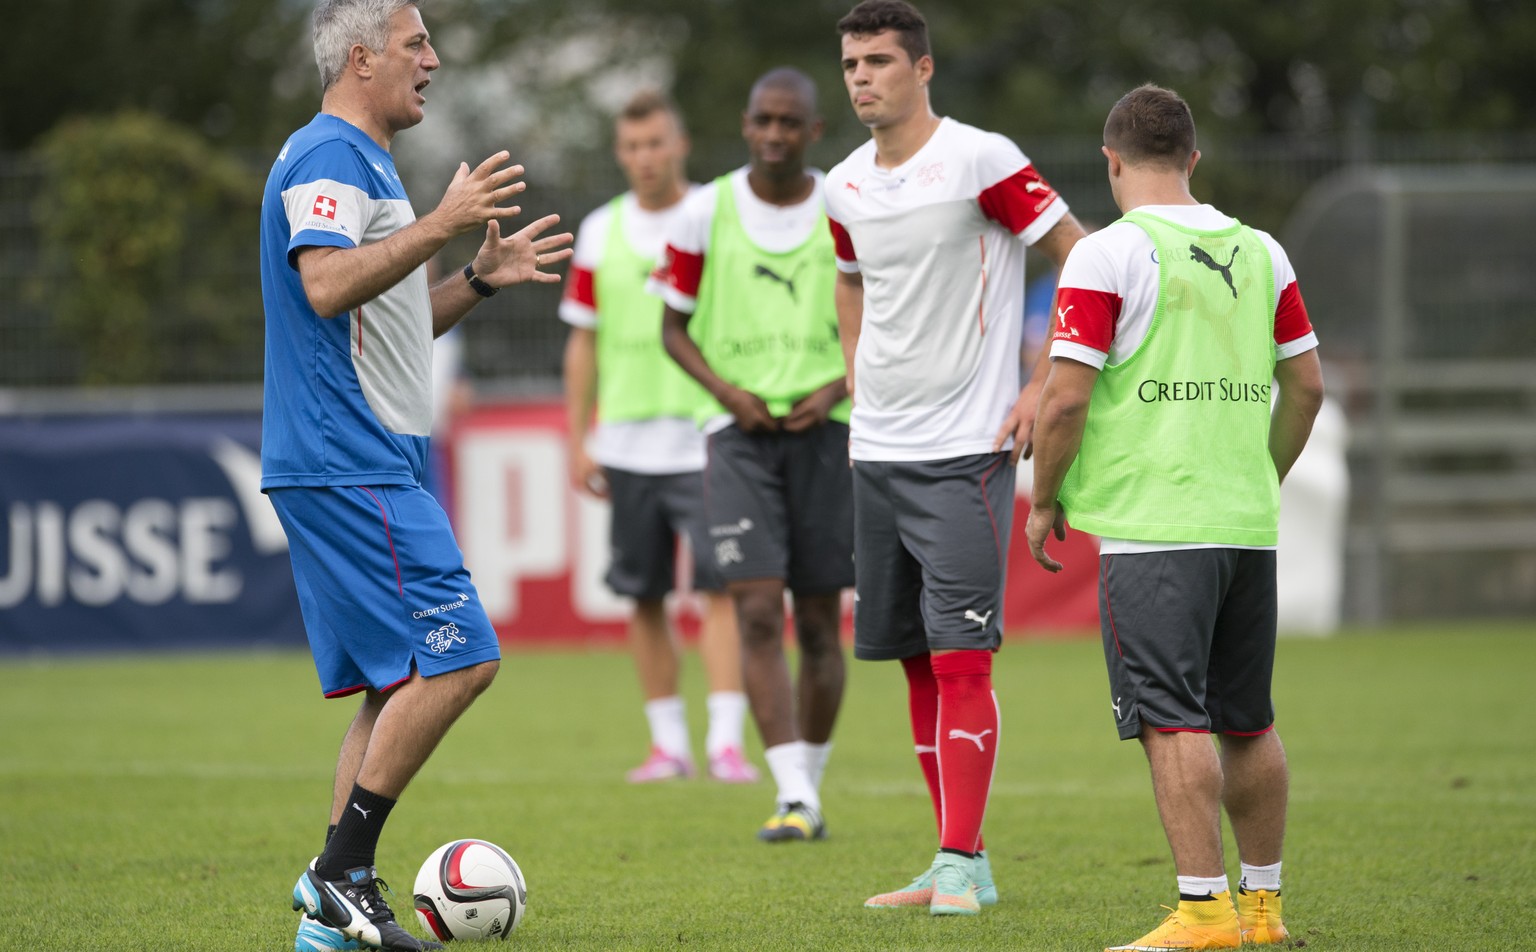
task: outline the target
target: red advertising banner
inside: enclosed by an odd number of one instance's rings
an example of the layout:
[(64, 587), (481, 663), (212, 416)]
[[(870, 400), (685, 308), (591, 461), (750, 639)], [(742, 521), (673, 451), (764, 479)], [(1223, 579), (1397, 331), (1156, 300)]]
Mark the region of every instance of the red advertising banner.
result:
[[(451, 439), (451, 513), (464, 554), (486, 608), (504, 641), (612, 640), (623, 636), (628, 601), (613, 595), (602, 582), (608, 559), (608, 503), (579, 495), (568, 486), (564, 410), (558, 402), (482, 405), (458, 420)], [(1040, 569), (1029, 555), (1022, 532), (1027, 512), (1028, 465), (1019, 471), (1005, 610), (1007, 631), (1027, 635), (1074, 633), (1097, 628), (1097, 551), (1094, 539), (1074, 531), (1064, 543), (1052, 540), (1051, 551), (1066, 568), (1055, 576)], [(685, 594), (674, 598), (674, 610), (686, 629), (693, 627), (694, 601)]]

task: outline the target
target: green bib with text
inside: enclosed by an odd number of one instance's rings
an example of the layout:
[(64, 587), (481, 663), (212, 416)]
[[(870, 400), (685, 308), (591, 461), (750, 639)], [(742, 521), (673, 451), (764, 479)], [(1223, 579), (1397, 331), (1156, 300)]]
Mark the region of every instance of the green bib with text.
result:
[[(779, 254), (762, 250), (747, 235), (739, 215), (729, 175), (716, 179), (717, 199), (705, 269), (689, 331), (713, 370), (723, 379), (760, 397), (775, 417), (787, 416), (794, 403), (846, 373), (839, 339), (834, 297), (836, 270), (832, 237), (824, 222), (799, 247)], [(847, 423), (852, 406), (846, 399), (834, 407), (829, 418)], [(726, 412), (717, 402), (699, 413), (700, 422)]]
[(1238, 223), (1219, 232), (1188, 229), (1136, 210), (1121, 218), (1142, 228), (1156, 245), (1160, 287), (1151, 327), (1138, 349), (1119, 364), (1104, 366), (1090, 399), (1082, 445), (1059, 493), (1072, 527), (1102, 536), (1132, 540), (1266, 546), (1278, 543), (1279, 484), (1268, 446), (1272, 379), (1275, 362), (1273, 264), (1266, 245), (1252, 230)]
[(593, 281), (598, 311), (596, 350), (598, 369), (598, 420), (605, 422), (633, 421), (663, 417), (693, 418), (710, 400), (707, 391), (673, 361), (663, 347), (661, 336), (663, 301), (645, 288), (656, 261), (637, 252), (624, 236), (622, 196), (611, 201), (612, 217), (601, 262)]

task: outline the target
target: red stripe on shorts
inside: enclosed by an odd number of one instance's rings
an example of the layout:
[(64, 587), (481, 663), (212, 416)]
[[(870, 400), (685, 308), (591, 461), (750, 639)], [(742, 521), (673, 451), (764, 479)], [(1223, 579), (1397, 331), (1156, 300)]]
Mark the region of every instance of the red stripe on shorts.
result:
[(394, 564), (399, 594), (403, 596), (403, 581), (396, 552), (393, 543), (387, 516), (381, 502), (367, 487), (360, 487), (374, 500), (379, 509), (385, 532), (386, 538)]
[(987, 480), (1002, 464), (1004, 460), (1000, 459), (984, 472), (980, 478), (983, 502), (988, 513), (994, 535), (995, 549), (998, 555), (999, 565), (1005, 559), (996, 520), (987, 492), (986, 484)]
[(1109, 560), (1113, 557), (1107, 555), (1102, 557), (1101, 562), (1100, 584), (1104, 594), (1106, 614), (1109, 620), (1113, 639), (1119, 656), (1123, 658), (1123, 651), (1118, 640), (1118, 635), (1114, 620), (1112, 608), (1110, 601), (1107, 579)]
[(1259, 731), (1223, 731), (1223, 735), (1242, 737), (1252, 737), (1261, 736), (1274, 730), (1274, 723)]

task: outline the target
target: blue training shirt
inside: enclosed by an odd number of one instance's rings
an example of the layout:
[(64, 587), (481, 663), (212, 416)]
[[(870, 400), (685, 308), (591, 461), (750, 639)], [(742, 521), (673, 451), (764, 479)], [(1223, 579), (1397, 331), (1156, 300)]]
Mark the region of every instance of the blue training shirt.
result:
[(264, 413), (262, 435), (262, 487), (419, 484), (425, 469), (431, 418), (432, 317), (425, 265), (378, 297), (343, 315), (322, 317), (310, 306), (297, 269), (297, 253), (305, 247), (332, 246), (345, 249), (385, 239), (416, 220), (390, 155), (357, 127), (335, 116), (320, 114), (292, 135), (279, 154), (266, 183), (260, 223), (261, 275), (265, 317)]

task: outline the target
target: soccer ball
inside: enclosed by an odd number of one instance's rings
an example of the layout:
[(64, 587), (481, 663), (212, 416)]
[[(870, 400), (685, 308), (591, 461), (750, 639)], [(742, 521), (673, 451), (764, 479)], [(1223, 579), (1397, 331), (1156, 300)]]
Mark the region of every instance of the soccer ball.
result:
[(526, 906), (527, 887), (519, 865), (500, 847), (484, 840), (464, 839), (447, 843), (435, 850), (422, 865), (414, 883), (414, 905), (421, 923), (439, 940), (504, 940), (519, 924)]

